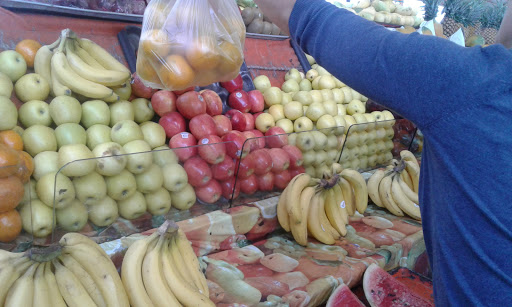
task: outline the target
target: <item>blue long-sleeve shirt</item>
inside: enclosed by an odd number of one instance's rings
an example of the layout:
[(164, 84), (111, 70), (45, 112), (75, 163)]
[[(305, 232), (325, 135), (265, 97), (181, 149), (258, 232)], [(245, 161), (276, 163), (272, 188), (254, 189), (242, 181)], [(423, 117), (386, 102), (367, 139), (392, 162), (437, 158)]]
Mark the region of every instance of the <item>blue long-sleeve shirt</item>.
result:
[(408, 35), (392, 31), (321, 0), (297, 0), (290, 18), (289, 25), (292, 38), (321, 65), (349, 86), (368, 97), (396, 111), (416, 124), (424, 134), (424, 140), (419, 194), (425, 242), (433, 272), (435, 302), (437, 306), (512, 306), (512, 58), (512, 53), (501, 45), (467, 48), (461, 47), (444, 39), (415, 33)]

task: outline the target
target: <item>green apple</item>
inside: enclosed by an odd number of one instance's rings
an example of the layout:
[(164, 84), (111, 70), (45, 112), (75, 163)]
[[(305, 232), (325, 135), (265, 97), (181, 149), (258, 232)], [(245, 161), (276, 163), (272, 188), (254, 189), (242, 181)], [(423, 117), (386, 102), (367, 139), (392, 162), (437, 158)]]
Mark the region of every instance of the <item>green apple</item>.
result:
[(351, 89), (352, 93), (352, 100), (357, 100), (361, 101), (362, 96), (360, 96), (362, 95), (353, 89)]
[(265, 104), (268, 108), (269, 107), (276, 104), (281, 104), (282, 100), (282, 92), (280, 88), (276, 87), (271, 87), (267, 89), (266, 89), (263, 93)]
[(334, 132), (332, 128), (338, 127), (336, 121), (333, 116), (328, 114), (324, 114), (317, 120), (316, 127), (320, 131), (325, 134), (331, 134)]
[(325, 163), (328, 159), (327, 152), (323, 150), (317, 150), (316, 153), (315, 159), (312, 164), (312, 165), (316, 167), (320, 166)]
[(87, 207), (78, 200), (74, 199), (66, 208), (56, 210), (57, 223), (63, 230), (73, 232), (78, 232), (83, 229), (88, 220), (88, 212)]
[(346, 140), (345, 144), (347, 148), (352, 148), (358, 145), (360, 137), (358, 132), (356, 131), (352, 131), (347, 134)]
[(368, 154), (366, 155), (370, 156), (378, 154), (377, 153), (377, 147), (375, 142), (374, 142), (367, 144), (367, 150)]
[(348, 103), (346, 111), (348, 113), (346, 114), (353, 115), (357, 113), (361, 113), (359, 114), (365, 113), (365, 107), (363, 103), (359, 100), (353, 100)]
[(313, 121), (317, 121), (319, 118), (325, 114), (326, 114), (326, 111), (324, 107), (323, 103), (312, 103), (308, 108), (306, 112), (305, 116), (309, 118)]
[(285, 75), (285, 81), (293, 80), (297, 83), (299, 83), (302, 79), (302, 77), (300, 73), (297, 69), (293, 68), (292, 67)]
[(361, 146), (367, 144), (368, 142), (368, 132), (364, 131), (360, 131), (362, 132), (359, 132), (360, 137), (359, 144), (357, 144)]
[(342, 153), (341, 152), (340, 162), (342, 162), (342, 163), (353, 159), (352, 150), (350, 148), (344, 147)]
[(352, 95), (352, 90), (348, 87), (342, 87), (341, 89), (343, 93), (344, 97), (344, 104), (348, 104), (349, 102), (353, 100)]
[(364, 169), (363, 170), (367, 169), (369, 165), (368, 166), (369, 161), (368, 163), (368, 157), (364, 155), (363, 155), (358, 158), (359, 160), (359, 165), (360, 169)]
[(386, 110), (385, 110), (381, 112), (386, 124), (386, 127), (392, 127), (395, 123), (395, 119), (393, 115), (390, 111)]
[(307, 79), (304, 79), (300, 81), (299, 86), (300, 91), (310, 91), (312, 90), (312, 86), (311, 81)]
[(63, 174), (69, 177), (77, 177), (84, 176), (93, 172), (96, 166), (97, 162), (92, 151), (88, 147), (83, 144), (72, 144), (70, 145), (64, 145), (59, 149), (58, 154), (58, 164)]
[(24, 149), (33, 157), (39, 153), (45, 151), (57, 151), (57, 143), (54, 130), (46, 126), (39, 125), (35, 125), (26, 129), (23, 134), (22, 138), (24, 145)]
[(256, 129), (257, 129), (263, 133), (266, 133), (271, 127), (275, 126), (275, 122), (274, 118), (271, 114), (267, 113), (263, 113), (259, 115), (258, 116), (255, 121), (255, 125)]
[(129, 197), (125, 199), (118, 201), (118, 209), (120, 216), (126, 219), (131, 220), (138, 218), (146, 213), (147, 207), (146, 200), (143, 194), (135, 190), (135, 193)]
[(134, 174), (139, 174), (144, 172), (151, 166), (153, 162), (151, 148), (148, 143), (143, 140), (134, 140), (123, 145), (123, 148), (127, 155), (127, 162), (126, 169)]
[(23, 76), (16, 81), (14, 88), (16, 95), (21, 101), (25, 102), (33, 100), (46, 100), (50, 92), (50, 87), (48, 82), (46, 79), (35, 73), (31, 73)]
[(303, 106), (303, 117), (305, 115), (309, 106)]
[(363, 156), (365, 156), (369, 155), (369, 152), (368, 145), (364, 144), (364, 145), (359, 146), (359, 154)]
[(106, 196), (101, 200), (94, 205), (88, 207), (89, 213), (88, 213), (90, 221), (97, 226), (101, 227), (105, 227), (111, 225), (117, 220), (119, 216), (117, 202), (110, 197)]
[(130, 82), (131, 80), (130, 79), (121, 85), (122, 86), (113, 87), (114, 92), (120, 97), (120, 100), (129, 100), (130, 97), (132, 92), (131, 84)]
[(330, 90), (335, 88), (336, 86), (335, 82), (333, 77), (328, 75), (325, 75), (321, 76), (318, 82), (318, 86), (320, 90), (326, 89)]
[(342, 168), (347, 169), (352, 168), (352, 164), (351, 161), (353, 160), (345, 160), (347, 161), (343, 161), (342, 164), (341, 162)]
[(87, 135), (85, 129), (81, 125), (74, 123), (66, 123), (58, 126), (55, 130), (55, 134), (57, 142), (58, 148), (60, 148), (65, 145), (78, 144), (86, 144), (87, 140)]
[(379, 154), (383, 154), (387, 151), (387, 147), (384, 141), (381, 140), (381, 141), (376, 142), (376, 153)]
[(184, 168), (179, 164), (165, 164), (162, 168), (164, 179), (163, 185), (168, 191), (172, 192), (176, 192), (180, 191), (185, 188), (188, 183), (188, 176)]
[(25, 60), (22, 55), (17, 52), (13, 50), (7, 50), (0, 53), (0, 71), (8, 76), (12, 82), (15, 82), (27, 73), (27, 64)]
[(181, 210), (186, 210), (193, 206), (195, 204), (196, 200), (196, 196), (195, 192), (193, 188), (190, 184), (187, 183), (183, 189), (178, 192), (171, 193), (171, 202), (173, 207), (178, 209)]
[(338, 114), (338, 116), (342, 116), (347, 115), (346, 110), (346, 109), (345, 105), (341, 104), (337, 104)]
[(309, 131), (313, 130), (314, 125), (311, 119), (307, 118), (309, 117), (302, 116), (295, 120), (294, 125), (294, 131), (296, 132)]
[(340, 88), (346, 87), (346, 85), (338, 79), (336, 78), (334, 78), (336, 85), (336, 87), (342, 89)]
[(284, 106), (288, 103), (292, 101), (293, 100), (292, 97), (291, 93), (284, 93), (283, 91), (282, 96), (282, 100), (281, 104)]
[(337, 135), (343, 135), (346, 129), (345, 130), (346, 123), (344, 117), (345, 116), (339, 115), (335, 116), (334, 115), (334, 119), (336, 124), (337, 129), (335, 129), (334, 134)]
[(377, 130), (372, 130), (367, 133), (367, 143), (371, 143), (375, 141), (376, 139), (377, 134)]
[(375, 130), (376, 134), (374, 139), (376, 140), (374, 141), (386, 138), (386, 129), (384, 128), (380, 128)]
[(121, 120), (115, 124), (112, 128), (111, 133), (111, 137), (112, 141), (122, 145), (135, 140), (143, 140), (144, 138), (141, 129), (138, 124), (131, 120)]
[(356, 125), (353, 129), (355, 129), (358, 131), (362, 131), (366, 130), (369, 126), (367, 118), (361, 113), (355, 113), (351, 116), (355, 119)]
[(293, 123), (290, 119), (284, 118), (282, 119), (281, 119), (276, 122), (276, 126), (281, 127), (286, 133), (290, 133), (294, 132), (294, 128)]
[(55, 97), (50, 103), (49, 107), (51, 116), (55, 124), (59, 125), (67, 123), (74, 123), (79, 124), (82, 116), (82, 107), (79, 101), (73, 97), (64, 95)]
[(391, 140), (386, 140), (384, 141), (386, 146), (386, 151), (390, 151), (391, 152), (393, 150), (394, 146), (394, 142)]
[(136, 191), (136, 182), (135, 178), (133, 174), (126, 170), (122, 170), (119, 174), (113, 176), (105, 177), (107, 188), (107, 195), (113, 199), (117, 201), (127, 199), (133, 195)]
[(36, 199), (37, 199), (36, 185), (36, 181), (34, 179), (30, 179), (30, 181), (24, 184), (24, 195), (18, 206), (21, 206), (25, 204), (30, 203), (31, 200)]
[(1, 72), (0, 73), (0, 96), (3, 96), (7, 98), (10, 98), (12, 94), (13, 88), (13, 83), (9, 77), (5, 74)]
[(45, 174), (53, 172), (57, 172), (59, 170), (58, 163), (58, 153), (55, 151), (43, 151), (34, 156), (33, 160), (34, 166), (34, 170), (32, 175), (36, 181), (41, 179)]
[(368, 166), (371, 167), (375, 167), (377, 164), (377, 155), (375, 154), (371, 155), (370, 155), (367, 157), (368, 161)]
[(154, 215), (164, 215), (168, 213), (172, 205), (171, 196), (170, 194), (165, 188), (161, 187), (153, 192), (148, 193), (144, 195), (146, 200), (147, 208), (148, 212)]
[(277, 121), (281, 119), (285, 118), (283, 105), (280, 104), (276, 104), (269, 107), (268, 112), (274, 119), (274, 121)]
[(297, 135), (296, 133), (292, 133), (288, 135), (288, 144), (291, 145), (295, 146), (296, 145), (296, 141)]
[(293, 79), (289, 79), (283, 83), (281, 88), (283, 92), (287, 93), (294, 92), (298, 92), (300, 89), (299, 83), (295, 80)]
[(332, 100), (334, 100), (334, 96), (332, 92), (332, 90), (328, 89), (321, 89), (320, 92), (322, 96), (323, 101)]
[(388, 127), (384, 130), (386, 131), (385, 138), (389, 140), (391, 140), (395, 137), (394, 136), (395, 133), (393, 127)]
[(319, 65), (320, 66), (316, 67), (316, 69), (318, 72), (320, 76), (322, 76), (326, 75), (331, 76), (331, 75), (326, 69)]
[(368, 97), (365, 96), (361, 94), (361, 96), (360, 100), (364, 103), (366, 103), (368, 101)]
[(163, 127), (157, 123), (151, 121), (147, 121), (140, 124), (140, 127), (143, 135), (144, 141), (146, 141), (152, 149), (165, 145), (166, 137), (165, 131)]
[(20, 107), (19, 111), (19, 119), (22, 124), (26, 128), (30, 127), (34, 125), (41, 125), (49, 127), (52, 123), (52, 119), (50, 113), (49, 106), (46, 102), (38, 100), (32, 100), (25, 103)]
[(24, 131), (24, 129), (20, 126), (16, 125), (18, 126), (16, 126), (13, 128), (11, 129), (19, 135), (22, 136)]
[(167, 146), (163, 145), (164, 146), (160, 146), (153, 149), (153, 162), (158, 165), (158, 166), (163, 167), (168, 164), (177, 164), (178, 162), (178, 158), (174, 151)]
[(98, 145), (103, 143), (107, 143), (112, 141), (110, 136), (111, 134), (111, 128), (108, 126), (100, 124), (95, 124), (87, 129), (86, 132), (86, 137), (87, 143), (86, 143), (89, 149), (94, 150), (94, 148)]
[(127, 163), (127, 159), (126, 154), (122, 146), (117, 143), (113, 142), (108, 142), (97, 145), (93, 150), (93, 154), (96, 158), (96, 170), (100, 175), (107, 176), (112, 176), (120, 174), (125, 168)]
[(304, 166), (308, 166), (312, 165), (316, 158), (316, 152), (313, 150), (309, 150), (304, 152), (303, 153), (303, 162)]
[(110, 109), (106, 102), (99, 100), (90, 100), (82, 103), (82, 109), (81, 124), (87, 129), (92, 126), (97, 124), (108, 125), (110, 124), (110, 119), (111, 115), (110, 113)]
[(131, 102), (127, 101), (119, 101), (112, 104), (110, 104), (110, 126), (112, 127), (117, 123), (121, 121), (127, 120), (134, 121), (135, 119), (135, 113), (134, 106)]
[(315, 90), (320, 90), (319, 85), (319, 83), (321, 76), (318, 76), (311, 81), (312, 83), (312, 89)]
[(327, 137), (327, 143), (326, 148), (329, 149), (337, 149), (338, 147), (338, 139), (336, 135), (332, 134), (328, 136)]
[(56, 220), (54, 220), (53, 215), (53, 210), (37, 199), (33, 199), (29, 204), (22, 205), (19, 211), (22, 223), (23, 229), (28, 233), (34, 236), (34, 237), (43, 238), (51, 234), (56, 224)]
[(355, 158), (350, 161), (350, 168), (355, 170), (359, 170), (360, 168), (360, 162), (358, 158)]
[(301, 132), (297, 134), (296, 142), (296, 146), (303, 152), (307, 151), (312, 150), (315, 148), (315, 140), (313, 136), (313, 131), (309, 132)]
[(268, 89), (271, 88), (271, 84), (269, 79), (268, 77), (264, 75), (260, 75), (253, 79), (253, 82), (256, 89), (263, 93)]
[(334, 116), (338, 115), (338, 107), (334, 100), (327, 100), (323, 102), (324, 108), (326, 110), (326, 114), (328, 114), (332, 116)]
[(61, 209), (67, 207), (75, 198), (75, 192), (73, 184), (71, 180), (66, 176), (59, 172), (59, 173), (52, 172), (46, 174), (40, 178), (37, 182), (36, 187), (36, 191), (39, 199), (46, 205), (50, 207), (54, 207), (57, 209)]
[(284, 115), (287, 119), (291, 120), (295, 120), (303, 116), (303, 106), (300, 102), (296, 101), (291, 101), (284, 106)]
[(312, 177), (316, 178), (316, 168), (311, 165), (306, 167), (305, 168), (305, 173), (311, 176)]
[(366, 129), (367, 131), (374, 130), (376, 127), (376, 120), (374, 115), (370, 113), (364, 113), (363, 115), (365, 116), (368, 123), (367, 129)]
[(164, 180), (164, 176), (161, 167), (156, 164), (152, 164), (146, 171), (135, 175), (137, 186), (137, 190), (145, 194), (153, 192), (161, 188)]
[(316, 166), (315, 173), (316, 178), (322, 178), (325, 176), (323, 175), (328, 175), (332, 174), (332, 171), (330, 165), (327, 164), (329, 163), (325, 163), (321, 165), (317, 167)]
[(134, 112), (134, 118), (135, 122), (140, 123), (138, 124), (148, 121), (150, 121), (153, 117), (155, 113), (149, 100), (144, 98), (137, 98), (131, 101)]
[(385, 152), (384, 154), (383, 161), (384, 159), (383, 163), (387, 164), (393, 159), (393, 155), (392, 153), (388, 151), (389, 152)]
[(309, 69), (311, 70), (307, 71), (306, 76), (305, 76), (307, 80), (309, 80), (311, 82), (316, 78), (319, 76), (317, 71), (314, 69)]
[(345, 126), (345, 134), (347, 134), (359, 130), (356, 128), (352, 128), (352, 126), (356, 124), (355, 118), (350, 115), (344, 115), (343, 117), (345, 121), (346, 125)]
[(385, 160), (386, 160), (385, 154), (377, 154), (377, 159), (376, 161), (378, 165), (383, 165), (385, 164)]
[(338, 88), (334, 88), (336, 89), (332, 89), (333, 99), (334, 100), (336, 104), (343, 104), (344, 100), (344, 94), (342, 90)]
[(345, 144), (346, 139), (346, 135), (342, 134), (337, 136), (338, 144), (337, 148), (338, 150), (342, 150)]
[(375, 123), (376, 129), (383, 128), (385, 126), (383, 122), (384, 121), (384, 117), (382, 113), (383, 112), (378, 111), (374, 111), (370, 113), (374, 116), (376, 124)]
[(303, 105), (309, 106), (310, 105), (313, 103), (313, 99), (309, 91), (299, 91), (293, 95), (293, 101), (297, 101), (301, 103)]
[(101, 175), (96, 172), (92, 172), (87, 175), (80, 177), (75, 177), (72, 181), (74, 186), (77, 199), (81, 202), (86, 205), (93, 205), (101, 200), (106, 197), (107, 193), (107, 189), (105, 179)]
[(312, 135), (314, 139), (315, 143), (315, 145), (313, 149), (316, 150), (326, 149), (327, 144), (328, 140), (327, 136), (323, 133), (317, 130), (315, 130), (310, 132)]
[(13, 129), (17, 124), (18, 118), (18, 111), (15, 104), (8, 98), (6, 97), (0, 96), (0, 114), (2, 114), (2, 120), (0, 120), (0, 131)]
[(309, 93), (311, 97), (311, 103), (318, 102), (323, 102), (323, 98), (322, 93), (318, 90), (313, 90), (309, 92)]

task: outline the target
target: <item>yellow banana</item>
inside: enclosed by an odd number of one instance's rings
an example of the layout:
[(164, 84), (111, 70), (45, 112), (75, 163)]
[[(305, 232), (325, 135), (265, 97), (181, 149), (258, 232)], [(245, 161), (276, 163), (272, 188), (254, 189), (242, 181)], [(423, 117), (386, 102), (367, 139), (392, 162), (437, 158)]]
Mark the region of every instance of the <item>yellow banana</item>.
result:
[(97, 285), (89, 274), (85, 270), (75, 259), (68, 255), (61, 255), (59, 258), (62, 262), (65, 267), (70, 270), (73, 274), (80, 282), (91, 298), (98, 307), (107, 307), (106, 303), (100, 290)]
[(391, 187), (393, 175), (389, 175), (384, 177), (381, 181), (379, 185), (379, 194), (380, 198), (386, 209), (387, 209), (393, 214), (397, 216), (402, 216), (404, 215), (402, 211), (398, 205), (395, 202), (392, 196)]
[[(174, 263), (179, 264), (181, 263), (181, 265), (177, 265), (178, 272), (180, 275), (191, 287), (199, 289), (196, 285), (192, 277), (189, 273), (187, 268), (186, 268), (184, 264), (185, 260), (183, 259), (181, 254), (179, 250), (179, 248), (174, 248), (170, 247), (170, 253)], [(172, 245), (176, 245), (175, 239), (174, 237), (170, 239)]]
[(34, 287), (34, 275), (39, 263), (33, 263), (28, 269), (22, 276), (17, 279), (9, 290), (6, 297), (5, 302), (5, 307), (33, 307)]
[(4, 262), (12, 259), (19, 258), (23, 256), (23, 253), (14, 253), (1, 249), (0, 250), (0, 264)]
[(180, 263), (174, 263), (170, 254), (169, 248), (176, 248), (177, 246), (172, 247), (167, 242), (163, 245), (162, 264), (162, 271), (168, 286), (181, 304), (185, 306), (196, 307), (209, 306), (214, 307), (215, 305), (208, 297), (202, 294), (196, 289), (190, 286), (188, 282), (183, 279), (176, 268), (177, 265), (184, 265)]
[(379, 195), (378, 189), (380, 182), (385, 175), (385, 171), (382, 169), (378, 169), (372, 175), (369, 179), (367, 183), (367, 186), (368, 194), (370, 198), (376, 206), (383, 207), (383, 205)]
[(402, 181), (404, 181), (411, 190), (415, 189), (414, 188), (411, 177), (410, 176), (406, 169), (404, 169), (400, 174)]
[(320, 220), (320, 211), (324, 209), (324, 197), (318, 192), (313, 195), (309, 209), (307, 227), (310, 234), (312, 236), (317, 240), (325, 244), (331, 245), (335, 243), (335, 240), (325, 227), (322, 224)]
[(53, 55), (52, 49), (56, 47), (60, 43), (60, 39), (50, 45), (46, 45), (39, 48), (34, 59), (34, 71), (42, 77), (47, 81), (51, 89), (52, 88), (51, 69), (51, 59)]
[(120, 96), (117, 93), (113, 92), (110, 96), (103, 99), (106, 102), (111, 103), (116, 102), (120, 100)]
[(338, 240), (341, 235), (331, 224), (326, 214), (325, 208), (326, 202), (326, 191), (323, 191), (319, 192), (322, 198), (321, 207), (319, 207), (319, 216), (321, 224), (326, 230), (336, 241), (337, 238)]
[(406, 169), (410, 176), (413, 184), (413, 188), (414, 192), (418, 193), (419, 191), (419, 179), (420, 169), (417, 165), (410, 161), (405, 161), (406, 167)]
[(184, 232), (179, 228), (177, 234), (175, 237), (175, 243), (181, 256), (184, 261), (184, 264), (195, 285), (199, 289), (201, 293), (208, 297), (209, 295), (209, 291), (206, 279), (200, 268), (200, 264), (194, 251)]
[(59, 290), (66, 303), (70, 307), (81, 307), (96, 306), (96, 305), (83, 286), (75, 275), (67, 268), (61, 264), (57, 260), (53, 260), (53, 264), (55, 268), (55, 276), (58, 287)]
[(11, 287), (16, 281), (33, 263), (32, 261), (25, 257), (14, 259), (10, 259), (3, 263), (0, 268), (0, 306), (4, 306), (7, 294)]
[(110, 260), (110, 258), (107, 254), (101, 247), (100, 245), (99, 245), (88, 237), (79, 233), (74, 232), (70, 232), (63, 235), (59, 241), (59, 244), (63, 247), (72, 247), (76, 245), (83, 244), (84, 244), (91, 248), (95, 250), (102, 255), (107, 259)]
[(157, 231), (150, 236), (139, 240), (133, 243), (128, 249), (123, 260), (121, 271), (121, 277), (131, 305), (133, 307), (152, 307), (154, 306), (145, 289), (142, 277), (142, 263), (146, 254), (149, 244), (158, 238)]
[[(403, 179), (402, 181), (402, 176), (397, 176), (398, 182), (402, 190), (407, 197), (414, 203), (419, 205), (419, 200), (418, 193), (415, 193), (407, 184)], [(408, 174), (405, 175), (408, 176)]]
[(290, 188), (290, 187), (289, 183), (285, 189), (284, 189), (279, 198), (277, 206), (277, 216), (279, 223), (281, 226), (286, 232), (290, 232), (291, 228), (290, 229), (290, 224), (289, 217), (286, 206), (288, 192)]
[(325, 195), (325, 212), (328, 219), (330, 223), (336, 230), (341, 236), (345, 236), (347, 232), (346, 225), (342, 215), (341, 214), (341, 210), (338, 210), (338, 203), (337, 205), (334, 195), (334, 191), (331, 189), (327, 189), (329, 190), (324, 191)]
[(315, 187), (306, 187), (302, 192), (300, 196), (301, 218), (298, 222), (290, 215), (290, 226), (292, 234), (296, 242), (301, 245), (306, 246), (308, 242), (307, 237), (308, 239), (308, 226), (307, 228), (308, 220), (309, 209), (311, 202), (312, 197), (315, 193)]
[(98, 62), (106, 69), (114, 70), (122, 72), (129, 72), (128, 68), (117, 60), (111, 54), (91, 40), (85, 39), (78, 39), (80, 47), (86, 51)]
[(418, 220), (421, 220), (421, 216), (420, 209), (419, 205), (410, 200), (404, 193), (401, 188), (399, 182), (398, 184), (399, 176), (397, 175), (393, 177), (391, 189), (393, 198), (395, 202), (400, 208), (404, 212), (411, 217)]
[(335, 184), (337, 185), (334, 185), (332, 189), (333, 189), (335, 201), (338, 208), (345, 223), (345, 225), (349, 224), (348, 211), (347, 213), (346, 205), (341, 187), (339, 184)]
[(117, 86), (123, 84), (126, 80), (130, 78), (130, 73), (126, 71), (122, 72), (113, 70), (109, 70), (102, 68), (97, 68), (92, 66), (88, 64), (79, 57), (75, 52), (72, 45), (72, 41), (68, 40), (66, 43), (66, 56), (70, 67), (79, 75), (85, 79), (97, 83), (107, 86)]
[(168, 286), (163, 276), (161, 260), (162, 254), (162, 249), (163, 245), (166, 241), (161, 235), (156, 242), (154, 241), (150, 243), (142, 264), (142, 277), (147, 293), (151, 300), (154, 306), (158, 307), (173, 306), (181, 306), (181, 305), (176, 298)]
[(35, 273), (34, 280), (34, 288), (33, 307), (53, 307), (51, 300), (49, 296), (49, 292), (48, 283), (46, 282), (44, 269), (45, 270), (46, 263), (41, 263), (37, 268)]
[(66, 307), (66, 304), (59, 290), (55, 276), (51, 269), (52, 263), (50, 262), (46, 262), (45, 267), (44, 275), (46, 282), (47, 282), (49, 291), (48, 294), (50, 298), (51, 304), (52, 307)]
[(368, 193), (366, 183), (364, 179), (361, 174), (357, 171), (349, 169), (344, 169), (341, 174), (342, 177), (349, 182), (353, 189), (355, 198), (355, 203), (356, 209), (360, 214), (364, 213), (367, 207), (368, 203)]
[(311, 176), (305, 173), (297, 175), (291, 183), (289, 194), (287, 195), (287, 199), (286, 206), (288, 214), (293, 217), (296, 221), (300, 221), (301, 218), (300, 197), (301, 192), (310, 184)]
[(76, 40), (73, 40), (73, 46), (76, 53), (84, 62), (93, 67), (100, 69), (106, 69), (98, 62), (86, 51), (82, 48), (80, 46)]
[(402, 160), (409, 161), (413, 163), (419, 168), (419, 164), (417, 159), (416, 158), (413, 153), (407, 150), (403, 150), (400, 152), (400, 156)]
[(70, 88), (62, 84), (58, 79), (55, 73), (52, 70), (51, 75), (52, 85), (51, 87), (52, 95), (56, 97), (59, 96), (71, 96), (72, 92)]
[(356, 209), (355, 202), (355, 198), (353, 189), (349, 182), (342, 177), (340, 177), (338, 185), (342, 188), (343, 198), (345, 202), (347, 212), (349, 216), (353, 216), (355, 213)]

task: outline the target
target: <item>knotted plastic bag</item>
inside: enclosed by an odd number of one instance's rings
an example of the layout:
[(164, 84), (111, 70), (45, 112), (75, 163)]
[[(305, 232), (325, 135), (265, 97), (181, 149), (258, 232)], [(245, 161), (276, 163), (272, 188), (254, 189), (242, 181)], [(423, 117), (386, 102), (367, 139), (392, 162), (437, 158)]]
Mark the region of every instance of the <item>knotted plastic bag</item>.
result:
[(238, 8), (235, 1), (229, 0), (152, 0), (145, 10), (137, 60), (137, 73), (145, 85), (155, 88), (171, 90), (181, 90), (193, 86), (205, 86), (215, 82), (232, 80), (237, 76), (243, 61), (243, 51), (245, 35), (245, 27)]

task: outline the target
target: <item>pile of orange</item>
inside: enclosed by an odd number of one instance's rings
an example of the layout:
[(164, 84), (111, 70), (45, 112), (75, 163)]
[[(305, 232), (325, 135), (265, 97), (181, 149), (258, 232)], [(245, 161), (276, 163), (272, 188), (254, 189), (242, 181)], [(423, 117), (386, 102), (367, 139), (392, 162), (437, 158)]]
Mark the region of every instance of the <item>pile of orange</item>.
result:
[(13, 240), (18, 236), (22, 229), (21, 218), (16, 208), (24, 197), (24, 183), (28, 182), (34, 169), (33, 159), (27, 152), (23, 151), (23, 144), (21, 136), (13, 130), (8, 130), (4, 131), (0, 131), (0, 242), (9, 242)]

